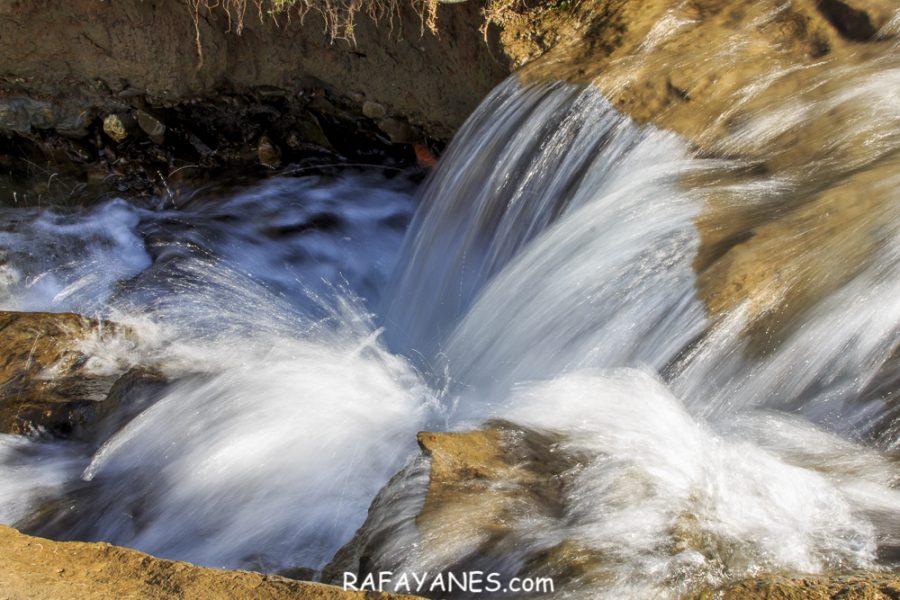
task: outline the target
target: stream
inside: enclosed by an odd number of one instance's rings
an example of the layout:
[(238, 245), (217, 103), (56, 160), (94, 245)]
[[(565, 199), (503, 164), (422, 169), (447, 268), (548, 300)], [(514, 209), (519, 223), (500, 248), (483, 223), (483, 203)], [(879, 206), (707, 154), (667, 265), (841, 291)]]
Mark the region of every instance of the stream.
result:
[[(0, 523), (17, 524), (42, 509), (32, 532), (58, 539), (100, 540), (203, 565), (277, 572), (301, 567), (319, 572), (365, 521), (371, 501), (395, 473), (417, 460), (416, 432), (469, 430), (495, 418), (563, 437), (566, 448), (586, 458), (567, 497), (564, 516), (551, 521), (522, 520), (513, 526), (519, 545), (495, 568), (514, 574), (533, 553), (572, 539), (604, 558), (603, 577), (578, 579), (560, 592), (575, 597), (673, 597), (701, 586), (759, 573), (875, 569), (895, 564), (900, 546), (900, 473), (896, 394), (900, 332), (900, 138), (879, 136), (851, 174), (825, 165), (836, 178), (889, 166), (871, 188), (888, 199), (846, 227), (872, 226), (878, 235), (871, 254), (827, 289), (807, 285), (827, 277), (810, 266), (778, 268), (786, 289), (811, 290), (795, 310), (779, 313), (740, 296), (716, 315), (709, 310), (697, 257), (706, 242), (698, 222), (711, 196), (729, 194), (766, 207), (790, 194), (811, 193), (798, 171), (747, 171), (739, 160), (702, 158), (677, 134), (636, 124), (616, 111), (595, 88), (563, 83), (523, 84), (514, 76), (485, 99), (422, 186), (405, 177), (353, 171), (339, 176), (273, 177), (257, 183), (200, 189), (176, 203), (167, 198), (141, 203), (120, 199), (82, 208), (0, 207), (0, 310), (74, 312), (127, 324), (138, 343), (92, 347), (93, 368), (153, 364), (173, 382), (99, 445), (0, 435)], [(399, 526), (388, 550), (405, 570), (452, 569), (465, 550), (421, 548), (411, 528)], [(810, 240), (788, 236), (759, 260), (803, 260)], [(881, 127), (898, 131), (900, 100), (894, 92), (877, 105)], [(395, 508), (397, 521), (413, 522), (424, 498), (421, 489)], [(689, 548), (673, 543), (673, 527), (689, 516), (697, 542)], [(845, 252), (825, 236), (812, 241), (813, 252)], [(834, 102), (852, 102), (849, 78)]]

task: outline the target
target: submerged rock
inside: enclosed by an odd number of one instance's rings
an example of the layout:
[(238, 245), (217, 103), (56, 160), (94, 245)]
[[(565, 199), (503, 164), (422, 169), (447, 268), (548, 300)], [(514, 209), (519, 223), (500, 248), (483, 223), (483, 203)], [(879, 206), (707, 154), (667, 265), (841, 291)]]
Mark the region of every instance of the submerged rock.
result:
[(134, 114), (138, 125), (156, 145), (161, 145), (165, 140), (166, 126), (162, 118), (147, 111), (138, 109)]
[(387, 599), (403, 597), (384, 593), (343, 591), (339, 588), (243, 571), (225, 571), (196, 566), (186, 563), (160, 559), (140, 552), (103, 543), (59, 542), (24, 535), (8, 527), (0, 526), (0, 596), (12, 598), (64, 598), (75, 597), (86, 600), (112, 598), (128, 599), (213, 598), (255, 598), (304, 600)]
[(279, 148), (275, 144), (266, 134), (260, 137), (257, 146), (257, 155), (260, 163), (271, 168), (277, 168), (281, 163), (281, 153)]

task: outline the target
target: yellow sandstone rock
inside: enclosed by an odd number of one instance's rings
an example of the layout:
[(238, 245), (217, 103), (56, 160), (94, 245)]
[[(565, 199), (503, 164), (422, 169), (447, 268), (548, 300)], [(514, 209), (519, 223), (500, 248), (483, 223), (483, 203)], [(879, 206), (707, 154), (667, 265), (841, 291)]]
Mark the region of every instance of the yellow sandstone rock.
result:
[(103, 543), (57, 542), (24, 535), (11, 528), (0, 526), (0, 596), (11, 600), (54, 599), (105, 600), (109, 598), (144, 600), (183, 598), (195, 600), (211, 599), (326, 600), (385, 600), (404, 597), (384, 593), (344, 591), (335, 587), (242, 571), (225, 571), (195, 566), (187, 563), (159, 559), (140, 552)]

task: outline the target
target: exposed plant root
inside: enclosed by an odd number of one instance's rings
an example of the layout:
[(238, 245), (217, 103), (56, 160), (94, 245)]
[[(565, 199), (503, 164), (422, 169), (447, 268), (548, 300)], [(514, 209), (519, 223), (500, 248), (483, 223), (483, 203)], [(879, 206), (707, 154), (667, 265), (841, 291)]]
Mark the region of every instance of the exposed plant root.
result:
[(305, 17), (311, 12), (316, 12), (322, 17), (324, 24), (323, 32), (331, 41), (344, 40), (355, 45), (355, 25), (357, 16), (361, 13), (377, 24), (387, 23), (389, 35), (393, 35), (395, 24), (400, 18), (401, 2), (409, 1), (421, 22), (420, 35), (424, 35), (426, 30), (437, 36), (437, 0), (185, 0), (190, 12), (195, 31), (196, 48), (198, 60), (197, 69), (203, 68), (204, 60), (200, 23), (202, 10), (210, 12), (221, 10), (227, 17), (227, 31), (240, 35), (249, 11), (255, 12), (260, 22), (270, 20), (279, 28), (282, 17), (288, 24), (296, 18), (302, 24)]

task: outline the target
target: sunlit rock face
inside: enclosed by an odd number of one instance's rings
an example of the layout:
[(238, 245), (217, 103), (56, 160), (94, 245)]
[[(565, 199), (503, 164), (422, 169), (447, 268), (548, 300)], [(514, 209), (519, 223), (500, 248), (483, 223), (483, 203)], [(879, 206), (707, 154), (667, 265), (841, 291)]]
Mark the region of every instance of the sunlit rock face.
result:
[[(873, 256), (892, 252), (883, 231), (896, 232), (898, 218), (895, 199), (900, 102), (898, 98), (897, 6), (890, 2), (735, 2), (714, 0), (699, 2), (589, 2), (556, 14), (534, 11), (504, 30), (506, 46), (525, 63), (528, 53), (520, 45), (529, 30), (565, 31), (519, 75), (526, 82), (559, 79), (595, 84), (617, 109), (642, 123), (650, 123), (683, 134), (701, 156), (733, 159), (710, 180), (689, 179), (686, 185), (703, 191), (706, 208), (696, 219), (702, 242), (694, 264), (700, 276), (700, 294), (714, 315), (746, 300), (753, 317), (768, 313), (760, 326), (770, 330), (811, 304), (807, 301), (847, 283)], [(723, 255), (722, 264), (706, 269)], [(869, 219), (868, 227), (853, 216)]]
[(889, 513), (900, 497), (891, 487), (895, 468), (873, 451), (860, 452), (844, 440), (800, 421), (760, 415), (733, 417), (727, 422), (698, 423), (661, 382), (637, 370), (580, 371), (547, 383), (523, 386), (513, 395), (512, 422), (494, 422), (486, 429), (454, 433), (420, 433), (419, 440), (426, 469), (417, 461), (388, 484), (373, 505), (366, 524), (325, 573), (338, 579), (338, 573), (469, 571), (497, 572), (509, 577), (552, 577), (561, 590), (573, 597), (680, 597), (765, 571), (806, 572), (872, 568), (879, 544), (898, 535)]

